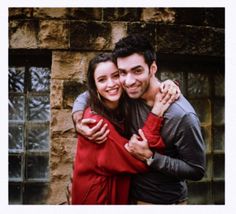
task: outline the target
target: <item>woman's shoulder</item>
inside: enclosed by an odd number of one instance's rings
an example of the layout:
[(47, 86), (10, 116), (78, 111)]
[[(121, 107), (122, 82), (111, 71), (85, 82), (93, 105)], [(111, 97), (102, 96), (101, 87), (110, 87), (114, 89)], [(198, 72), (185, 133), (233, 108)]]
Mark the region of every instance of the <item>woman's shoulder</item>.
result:
[(84, 112), (83, 118), (89, 118), (97, 120), (106, 119), (104, 116), (100, 115), (91, 109), (91, 107), (87, 107)]
[(84, 112), (83, 118), (86, 119), (86, 118), (93, 119), (94, 119), (98, 122), (102, 119), (104, 123), (106, 123), (109, 125), (107, 126), (112, 126), (111, 122), (105, 117), (97, 113), (90, 108), (92, 107), (87, 107), (85, 111)]

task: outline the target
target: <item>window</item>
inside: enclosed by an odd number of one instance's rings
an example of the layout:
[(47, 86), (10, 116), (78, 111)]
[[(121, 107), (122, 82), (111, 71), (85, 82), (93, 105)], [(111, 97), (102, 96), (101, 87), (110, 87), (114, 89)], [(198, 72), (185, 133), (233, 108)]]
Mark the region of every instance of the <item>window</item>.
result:
[(49, 132), (50, 112), (50, 77), (51, 55), (47, 53), (45, 54), (39, 53), (41, 54), (22, 54), (10, 53), (9, 58), (9, 129), (9, 204), (43, 204), (48, 190), (49, 174), (49, 148), (50, 136)]
[[(206, 148), (206, 172), (204, 178), (197, 182), (188, 181), (189, 191), (189, 204), (225, 204), (225, 180), (224, 175), (225, 163), (224, 140), (225, 121), (224, 120), (224, 107), (225, 109), (224, 101), (225, 93), (224, 86), (225, 79), (224, 72), (224, 61), (220, 58), (213, 59), (209, 57), (190, 58), (186, 57), (181, 62), (180, 58), (173, 63), (173, 58), (159, 60), (160, 68), (158, 75), (161, 80), (170, 79), (175, 79), (179, 81), (181, 90), (193, 106), (200, 119), (202, 132)], [(172, 62), (170, 66), (169, 60)]]

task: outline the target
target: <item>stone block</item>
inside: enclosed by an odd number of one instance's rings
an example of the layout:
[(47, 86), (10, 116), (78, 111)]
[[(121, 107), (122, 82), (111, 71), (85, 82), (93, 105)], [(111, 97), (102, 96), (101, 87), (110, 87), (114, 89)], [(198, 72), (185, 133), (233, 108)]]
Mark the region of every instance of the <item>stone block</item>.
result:
[(52, 167), (53, 174), (63, 174), (67, 175), (67, 173), (66, 169), (59, 172), (57, 172), (58, 167), (59, 168), (63, 168), (64, 164), (71, 164), (72, 166), (76, 152), (77, 140), (77, 138), (65, 138), (59, 137), (61, 138), (52, 138), (51, 147), (51, 153), (50, 164)]
[(203, 26), (205, 21), (205, 8), (173, 8), (173, 9), (175, 13), (175, 20), (174, 22), (175, 24), (188, 25)]
[(147, 38), (151, 41), (154, 46), (155, 44), (155, 37), (156, 25), (152, 23), (131, 23), (129, 24), (128, 25), (127, 34), (142, 34), (146, 36), (147, 36)]
[(224, 30), (220, 29), (191, 26), (167, 25), (156, 25), (156, 43), (157, 51), (161, 53), (180, 54), (211, 56), (224, 56)]
[(206, 8), (205, 11), (205, 25), (210, 26), (221, 28), (225, 28), (225, 8)]
[(51, 81), (50, 96), (51, 97), (50, 101), (50, 105), (51, 109), (58, 109), (62, 108), (63, 96), (63, 80), (52, 79)]
[(86, 74), (88, 66), (89, 61), (94, 57), (95, 53), (91, 52), (77, 52), (55, 51), (57, 52), (53, 52), (52, 61), (52, 71), (51, 78), (69, 80), (73, 79), (78, 81), (83, 84), (86, 78)]
[(76, 81), (72, 80), (73, 81), (64, 81), (63, 86), (63, 109), (68, 108), (72, 109), (73, 105), (73, 104), (75, 100), (78, 95), (86, 90), (86, 85)]
[(55, 18), (59, 19), (63, 19), (67, 17), (68, 9), (64, 8), (34, 8), (33, 15), (35, 18), (44, 19), (52, 18), (55, 19)]
[(122, 38), (127, 36), (127, 24), (125, 23), (113, 23), (112, 25), (111, 40), (111, 49), (114, 49), (115, 45), (115, 43), (119, 41)]
[(33, 8), (9, 8), (9, 18), (12, 19), (21, 19), (28, 18), (32, 17), (33, 13)]
[(143, 8), (142, 10), (141, 17), (141, 21), (149, 22), (162, 23), (174, 23), (175, 21), (175, 13), (174, 9), (168, 8)]
[(111, 49), (111, 34), (112, 28), (110, 23), (87, 22), (79, 22), (75, 21), (71, 23), (70, 32), (70, 49), (91, 50), (107, 50)]
[(40, 48), (57, 49), (64, 49), (69, 47), (69, 26), (67, 21), (50, 20), (46, 20), (44, 21), (40, 21), (39, 26), (39, 35), (38, 33), (39, 40), (39, 44)]
[(137, 8), (104, 8), (103, 11), (103, 17), (104, 21), (130, 21), (128, 22), (135, 21), (139, 21), (140, 17), (141, 9)]
[(17, 48), (15, 49), (21, 48), (28, 49), (37, 48), (37, 39), (38, 23), (37, 21), (27, 20), (13, 20), (9, 22), (9, 47), (12, 48)]
[(70, 19), (77, 20), (99, 20), (97, 21), (102, 20), (102, 8), (71, 8), (67, 9), (69, 10), (68, 16)]
[(51, 135), (54, 136), (55, 136), (55, 132), (57, 134), (62, 134), (68, 132), (74, 132), (74, 127), (71, 114), (71, 110), (60, 110), (52, 109), (51, 112), (51, 125), (50, 123), (51, 129)]

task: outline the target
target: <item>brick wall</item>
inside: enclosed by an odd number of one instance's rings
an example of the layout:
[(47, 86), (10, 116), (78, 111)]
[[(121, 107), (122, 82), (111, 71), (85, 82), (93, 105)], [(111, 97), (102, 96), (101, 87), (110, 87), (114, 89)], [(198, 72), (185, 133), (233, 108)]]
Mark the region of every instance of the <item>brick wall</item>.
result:
[[(187, 56), (192, 59), (205, 58), (210, 60), (210, 62), (224, 59), (224, 9), (220, 8), (9, 8), (9, 49), (20, 52), (30, 50), (49, 50), (52, 56), (50, 101), (51, 111), (51, 120), (50, 129), (51, 133), (50, 176), (50, 185), (49, 194), (47, 200), (47, 204), (57, 204), (66, 200), (65, 195), (65, 188), (68, 182), (76, 146), (76, 137), (71, 119), (71, 108), (75, 98), (84, 88), (85, 76), (89, 60), (98, 52), (112, 50), (116, 41), (130, 33), (144, 33), (152, 40), (155, 45), (157, 52), (163, 60), (163, 66), (171, 64), (171, 59), (181, 59), (183, 63)], [(187, 67), (182, 66), (182, 73), (188, 73)], [(182, 87), (186, 84), (185, 80), (187, 77), (183, 74)], [(211, 116), (210, 110), (206, 108), (203, 109)], [(188, 95), (187, 88), (182, 88), (183, 91)], [(209, 69), (214, 73), (214, 66)], [(162, 77), (166, 70), (162, 69)], [(209, 133), (212, 133), (211, 123)], [(212, 142), (212, 138), (210, 135), (210, 142)], [(191, 59), (188, 64), (191, 65)]]

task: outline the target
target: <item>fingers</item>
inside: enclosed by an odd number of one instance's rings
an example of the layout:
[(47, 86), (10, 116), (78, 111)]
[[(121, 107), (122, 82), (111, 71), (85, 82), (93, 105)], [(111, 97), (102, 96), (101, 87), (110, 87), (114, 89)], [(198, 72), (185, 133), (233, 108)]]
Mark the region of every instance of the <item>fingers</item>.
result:
[(93, 137), (95, 133), (96, 135), (96, 131), (97, 132), (101, 129), (103, 121), (104, 120), (100, 120), (94, 127), (90, 129), (89, 133), (90, 137), (89, 140), (91, 137), (91, 140), (95, 138)]
[(139, 128), (138, 132), (140, 136), (143, 140), (144, 141), (148, 142), (147, 141), (147, 140), (141, 128), (140, 130)]
[(97, 139), (94, 139), (94, 142), (98, 144), (100, 144), (104, 143), (107, 139), (108, 135), (110, 132), (110, 130), (106, 130), (101, 136), (95, 138)]
[(127, 151), (131, 153), (132, 152), (130, 148), (128, 143), (127, 142), (124, 146)]
[(86, 119), (82, 119), (81, 121), (81, 125), (87, 125), (95, 123), (97, 121), (95, 119), (87, 118)]
[(108, 125), (106, 124), (104, 124), (101, 128), (102, 123), (101, 125), (99, 124), (98, 128), (97, 125), (92, 128), (91, 131), (91, 132), (93, 136), (91, 136), (95, 139), (96, 139), (104, 134), (106, 130)]
[(162, 94), (162, 96), (160, 99), (161, 102), (165, 97), (165, 100), (163, 101), (171, 103), (178, 99), (180, 97), (181, 93), (179, 86), (174, 83), (174, 82), (170, 80), (168, 80), (164, 81), (164, 82), (160, 84), (160, 90)]

